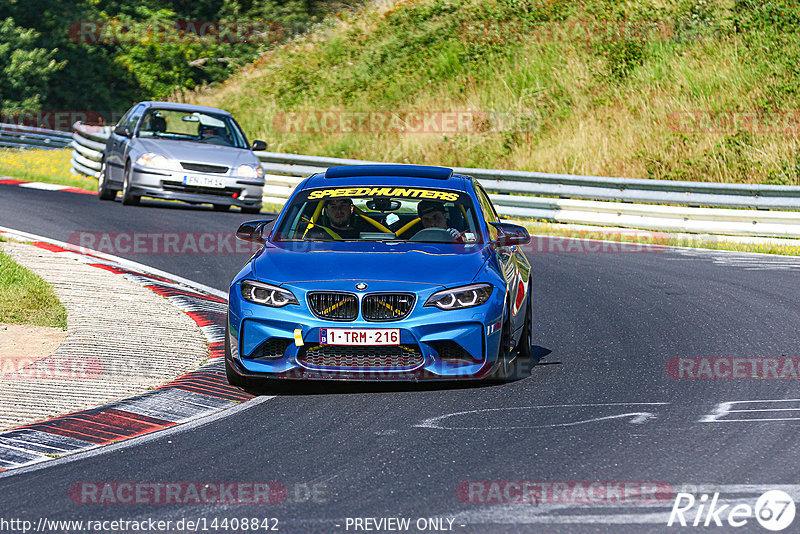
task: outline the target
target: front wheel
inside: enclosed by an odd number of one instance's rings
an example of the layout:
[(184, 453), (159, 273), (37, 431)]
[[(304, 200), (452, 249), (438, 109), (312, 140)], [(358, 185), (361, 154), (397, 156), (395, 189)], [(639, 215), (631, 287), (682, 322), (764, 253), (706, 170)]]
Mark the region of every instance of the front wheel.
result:
[(520, 338), (517, 357), (518, 365), (518, 369), (522, 371), (527, 375), (531, 365), (532, 349), (533, 342), (532, 337), (532, 289), (531, 279), (528, 280), (528, 290), (527, 303), (525, 315), (525, 324), (522, 332)]
[(116, 196), (117, 191), (110, 187), (108, 177), (108, 170), (106, 162), (102, 161), (98, 179), (98, 198), (102, 201), (108, 201), (113, 200)]
[(125, 167), (122, 194), (122, 205), (137, 205), (140, 201), (140, 196), (134, 195), (132, 191), (132, 170), (130, 164)]
[(510, 347), (511, 340), (510, 319), (507, 315), (503, 322), (502, 333), (498, 357), (498, 364), (495, 370), (488, 378), (490, 382), (497, 383), (504, 383), (512, 380), (515, 376), (519, 358)]
[(518, 355), (522, 360), (526, 360), (530, 358), (532, 353), (532, 288), (532, 281), (529, 277), (528, 285), (527, 306), (526, 305), (525, 323), (523, 331), (520, 338), (519, 352)]

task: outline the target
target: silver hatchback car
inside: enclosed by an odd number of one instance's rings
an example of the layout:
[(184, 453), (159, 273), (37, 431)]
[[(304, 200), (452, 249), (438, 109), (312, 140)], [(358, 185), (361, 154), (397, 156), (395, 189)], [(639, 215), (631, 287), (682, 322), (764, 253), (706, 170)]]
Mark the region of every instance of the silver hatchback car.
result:
[(137, 104), (126, 113), (113, 130), (107, 142), (98, 182), (98, 191), (100, 200), (114, 200), (118, 191), (122, 191), (122, 203), (126, 205), (137, 204), (142, 196), (162, 199), (179, 200), (195, 204), (210, 203), (216, 210), (226, 210), (231, 206), (238, 206), (245, 213), (257, 213), (261, 210), (264, 173), (259, 160), (253, 152), (267, 149), (263, 140), (249, 144), (240, 126), (228, 112), (214, 108), (165, 102), (148, 101)]

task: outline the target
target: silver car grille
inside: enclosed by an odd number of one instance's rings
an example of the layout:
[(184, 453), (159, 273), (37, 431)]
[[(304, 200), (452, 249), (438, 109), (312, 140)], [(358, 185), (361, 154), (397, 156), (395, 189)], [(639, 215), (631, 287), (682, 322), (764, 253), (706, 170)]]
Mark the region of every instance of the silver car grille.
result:
[(214, 173), (223, 174), (228, 172), (229, 167), (225, 166), (220, 166), (201, 163), (181, 162), (181, 165), (184, 170), (207, 173)]

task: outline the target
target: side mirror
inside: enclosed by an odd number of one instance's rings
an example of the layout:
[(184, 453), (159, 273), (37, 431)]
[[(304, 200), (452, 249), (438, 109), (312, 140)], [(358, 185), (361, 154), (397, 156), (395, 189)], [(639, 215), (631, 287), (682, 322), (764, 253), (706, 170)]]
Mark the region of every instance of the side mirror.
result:
[(252, 145), (251, 147), (251, 151), (263, 151), (267, 150), (267, 144), (263, 141), (259, 140), (255, 140)]
[(248, 221), (241, 224), (236, 233), (236, 238), (245, 241), (260, 243), (263, 243), (264, 239), (262, 232), (266, 225), (272, 222), (272, 218), (268, 220), (262, 220)]
[(131, 133), (129, 127), (127, 126), (117, 126), (114, 130), (114, 134), (126, 137), (131, 137)]
[(494, 244), (499, 247), (506, 247), (518, 245), (523, 245), (529, 243), (531, 239), (527, 229), (518, 225), (507, 223), (489, 223), (498, 230), (498, 235)]

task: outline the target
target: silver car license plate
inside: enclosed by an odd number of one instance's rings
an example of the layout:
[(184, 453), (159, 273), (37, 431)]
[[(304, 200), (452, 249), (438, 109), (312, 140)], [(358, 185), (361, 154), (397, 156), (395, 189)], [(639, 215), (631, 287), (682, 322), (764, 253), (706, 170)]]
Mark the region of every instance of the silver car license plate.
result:
[(204, 176), (186, 175), (183, 179), (183, 185), (218, 188), (225, 188), (225, 178)]

